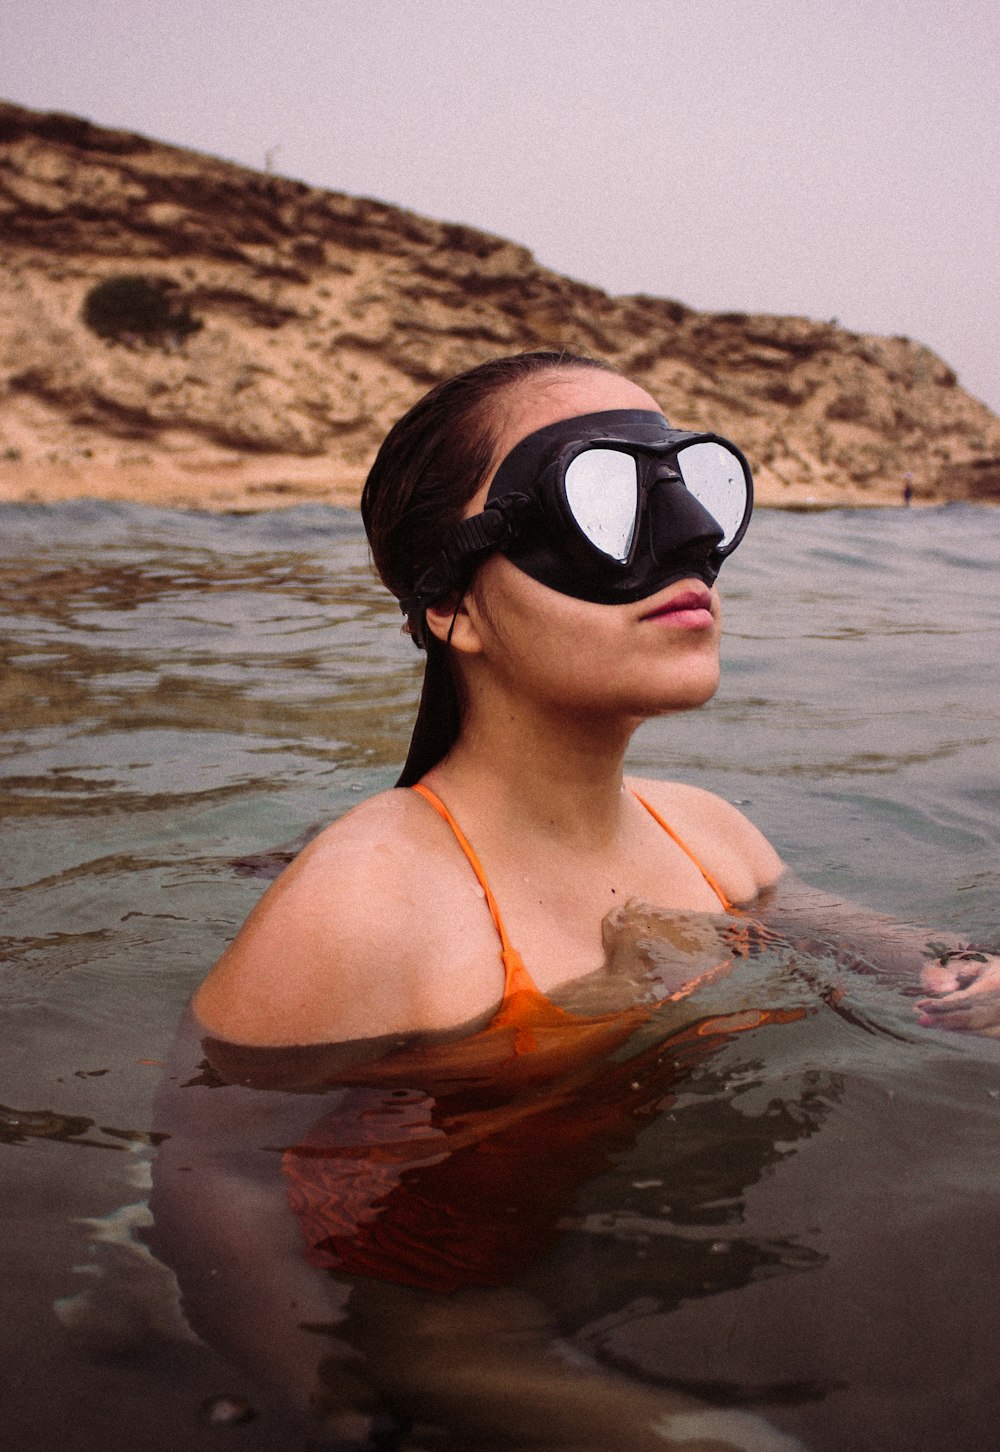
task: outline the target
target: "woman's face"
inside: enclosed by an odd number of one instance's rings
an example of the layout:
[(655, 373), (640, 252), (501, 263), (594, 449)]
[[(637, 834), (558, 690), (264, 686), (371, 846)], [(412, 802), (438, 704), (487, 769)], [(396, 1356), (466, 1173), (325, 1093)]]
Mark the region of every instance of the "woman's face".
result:
[[(650, 597), (628, 605), (594, 604), (565, 595), (534, 580), (499, 553), (481, 565), (465, 603), (477, 636), (480, 666), (496, 671), (507, 688), (585, 714), (619, 714), (635, 719), (700, 705), (710, 698), (718, 685), (720, 619), (717, 593), (693, 577), (675, 582)], [(661, 410), (649, 394), (625, 378), (595, 369), (568, 369), (541, 376), (502, 396), (499, 441), (493, 472), (465, 509), (467, 518), (482, 511), (495, 468), (520, 440), (546, 425), (580, 415), (615, 409)]]

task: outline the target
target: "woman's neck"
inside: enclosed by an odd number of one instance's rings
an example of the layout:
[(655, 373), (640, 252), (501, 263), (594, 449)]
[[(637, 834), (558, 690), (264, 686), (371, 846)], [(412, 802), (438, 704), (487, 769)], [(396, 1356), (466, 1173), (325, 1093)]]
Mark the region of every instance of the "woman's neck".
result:
[(598, 720), (562, 713), (555, 720), (538, 710), (508, 700), (498, 710), (469, 710), (458, 742), (433, 775), (442, 790), (468, 797), (495, 822), (508, 821), (511, 830), (526, 831), (570, 844), (579, 840), (592, 849), (602, 840), (611, 840), (619, 829), (623, 804), (623, 763), (625, 750), (638, 721), (602, 718)]

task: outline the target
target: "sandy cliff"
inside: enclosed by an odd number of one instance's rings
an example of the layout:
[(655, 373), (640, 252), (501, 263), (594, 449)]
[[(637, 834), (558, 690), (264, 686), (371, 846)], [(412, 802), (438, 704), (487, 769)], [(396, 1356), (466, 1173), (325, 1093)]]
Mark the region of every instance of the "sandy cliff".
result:
[[(381, 203), (321, 190), (64, 116), (0, 105), (0, 499), (48, 499), (84, 494), (217, 508), (267, 506), (307, 499), (353, 502), (378, 441), (394, 418), (435, 380), (497, 353), (554, 345), (599, 354), (648, 387), (679, 426), (711, 427), (738, 440), (752, 460), (764, 503), (897, 501), (908, 473), (917, 498), (1000, 498), (1000, 419), (962, 390), (945, 362), (912, 340), (861, 335), (803, 318), (697, 312), (673, 301), (642, 296), (614, 297), (541, 268), (523, 246), (467, 228), (433, 221)], [(102, 280), (140, 276), (164, 288), (178, 326), (101, 337), (82, 318), (86, 298)]]

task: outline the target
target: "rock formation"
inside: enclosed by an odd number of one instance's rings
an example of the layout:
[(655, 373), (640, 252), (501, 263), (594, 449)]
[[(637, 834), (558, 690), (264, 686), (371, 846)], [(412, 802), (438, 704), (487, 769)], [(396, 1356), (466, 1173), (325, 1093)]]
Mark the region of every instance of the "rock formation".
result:
[[(650, 389), (678, 426), (709, 427), (738, 440), (752, 461), (762, 502), (773, 504), (897, 502), (908, 474), (916, 498), (1000, 498), (1000, 419), (958, 387), (954, 373), (933, 352), (907, 339), (863, 335), (804, 318), (698, 312), (674, 301), (644, 296), (614, 297), (540, 267), (524, 247), (470, 228), (433, 221), (373, 200), (324, 191), (75, 118), (0, 105), (0, 498), (54, 498), (83, 494), (220, 508), (261, 507), (307, 499), (354, 502), (377, 443), (393, 419), (436, 380), (490, 356), (542, 345), (599, 354)], [(101, 282), (139, 278), (166, 306), (156, 326), (100, 333), (83, 318)]]

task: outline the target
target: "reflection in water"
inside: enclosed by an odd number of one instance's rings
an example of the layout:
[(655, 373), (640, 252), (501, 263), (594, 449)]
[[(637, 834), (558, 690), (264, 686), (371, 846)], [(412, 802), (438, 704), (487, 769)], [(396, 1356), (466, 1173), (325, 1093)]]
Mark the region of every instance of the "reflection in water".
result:
[[(738, 1032), (745, 1015), (708, 1019), (624, 1059), (608, 1061), (527, 1096), (493, 1102), (497, 1091), (489, 1084), (443, 1100), (419, 1091), (392, 1091), (388, 1097), (355, 1090), (284, 1155), (283, 1166), (313, 1264), (445, 1292), (469, 1285), (506, 1285), (548, 1249), (574, 1207), (577, 1188), (608, 1168), (612, 1154), (630, 1149), (645, 1120), (668, 1109), (667, 1098), (730, 1032)], [(731, 1199), (773, 1162), (772, 1121), (765, 1143), (754, 1144), (760, 1155), (746, 1154), (714, 1168), (709, 1202)], [(808, 1119), (805, 1102), (792, 1127), (801, 1134)], [(715, 1120), (713, 1133), (731, 1138), (731, 1127)], [(721, 1101), (719, 1116), (739, 1112)]]

